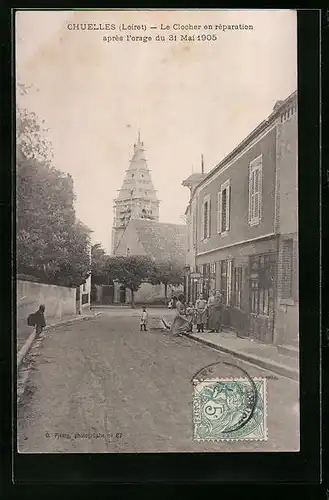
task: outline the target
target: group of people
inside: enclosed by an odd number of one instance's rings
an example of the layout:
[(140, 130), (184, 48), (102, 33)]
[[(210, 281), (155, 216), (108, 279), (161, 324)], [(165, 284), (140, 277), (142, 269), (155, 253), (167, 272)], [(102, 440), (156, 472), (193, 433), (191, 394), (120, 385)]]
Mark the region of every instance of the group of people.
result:
[(186, 307), (184, 294), (180, 295), (176, 303), (176, 316), (172, 324), (170, 331), (172, 333), (180, 333), (193, 332), (194, 325), (196, 325), (198, 333), (204, 333), (205, 328), (212, 333), (221, 331), (222, 327), (223, 294), (219, 290), (211, 293), (208, 301), (200, 294), (194, 305), (191, 301)]
[[(184, 294), (179, 295), (175, 301), (176, 311), (176, 316), (171, 326), (170, 333), (180, 333), (193, 332), (194, 325), (197, 325), (197, 333), (203, 333), (205, 328), (212, 332), (221, 332), (222, 326), (223, 294), (219, 291), (215, 291), (210, 296), (207, 302), (204, 298), (202, 294), (200, 294), (194, 305), (191, 301), (186, 307)], [(44, 315), (45, 311), (45, 306), (41, 305), (38, 311), (29, 315), (27, 321), (29, 326), (35, 326), (37, 335), (41, 333), (46, 324)], [(148, 317), (148, 312), (143, 306), (140, 319), (140, 331), (147, 331)]]

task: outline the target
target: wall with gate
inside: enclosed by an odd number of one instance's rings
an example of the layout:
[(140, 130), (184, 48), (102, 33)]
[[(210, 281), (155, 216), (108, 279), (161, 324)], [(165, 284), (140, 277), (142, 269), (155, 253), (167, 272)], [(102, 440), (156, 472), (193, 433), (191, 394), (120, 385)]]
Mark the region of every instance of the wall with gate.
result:
[(77, 289), (21, 280), (17, 280), (17, 333), (23, 333), (26, 331), (31, 331), (31, 327), (27, 326), (27, 316), (37, 310), (41, 304), (45, 305), (45, 313), (46, 323), (50, 324), (76, 314), (76, 290)]

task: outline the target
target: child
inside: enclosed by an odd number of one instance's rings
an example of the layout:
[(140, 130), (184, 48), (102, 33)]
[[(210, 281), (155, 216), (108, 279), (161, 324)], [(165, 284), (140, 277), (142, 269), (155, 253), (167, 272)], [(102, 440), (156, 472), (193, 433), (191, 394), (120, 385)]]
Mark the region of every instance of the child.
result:
[(193, 327), (195, 316), (195, 309), (192, 302), (190, 302), (189, 305), (186, 310), (186, 314), (189, 324), (187, 331), (188, 332), (193, 332)]
[(147, 328), (146, 328), (148, 320), (148, 314), (145, 307), (143, 307), (143, 308), (140, 321), (140, 331), (147, 331)]
[(207, 319), (207, 301), (203, 298), (203, 294), (199, 294), (199, 298), (196, 302), (195, 307), (196, 311), (196, 315), (197, 329), (198, 333), (203, 333), (204, 331), (204, 325)]

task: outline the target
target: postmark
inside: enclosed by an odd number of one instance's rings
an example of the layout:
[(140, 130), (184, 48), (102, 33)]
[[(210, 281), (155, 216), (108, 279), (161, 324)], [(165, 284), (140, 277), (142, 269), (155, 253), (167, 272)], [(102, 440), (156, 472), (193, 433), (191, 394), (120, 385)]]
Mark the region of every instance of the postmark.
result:
[(258, 441), (267, 441), (267, 434), (266, 419), (267, 415), (266, 400), (266, 378), (258, 378), (250, 379), (246, 377), (236, 378), (221, 378), (207, 379), (195, 382), (194, 386), (193, 409), (193, 437), (195, 441), (235, 441), (239, 440)]

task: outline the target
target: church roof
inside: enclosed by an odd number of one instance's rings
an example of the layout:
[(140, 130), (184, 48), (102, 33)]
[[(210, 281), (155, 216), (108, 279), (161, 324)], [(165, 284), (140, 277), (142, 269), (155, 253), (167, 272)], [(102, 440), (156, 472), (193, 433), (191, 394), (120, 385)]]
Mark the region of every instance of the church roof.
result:
[(146, 198), (151, 201), (158, 201), (156, 193), (151, 177), (150, 171), (148, 168), (145, 156), (144, 144), (140, 139), (140, 134), (138, 134), (138, 140), (134, 147), (133, 155), (128, 168), (126, 171), (125, 177), (123, 183), (116, 201), (120, 201), (139, 198)]
[(129, 224), (134, 227), (139, 239), (145, 250), (146, 254), (157, 260), (163, 260), (167, 258), (172, 258), (183, 265), (185, 264), (185, 258), (187, 234), (187, 227), (184, 225), (173, 224), (141, 219), (132, 219)]

